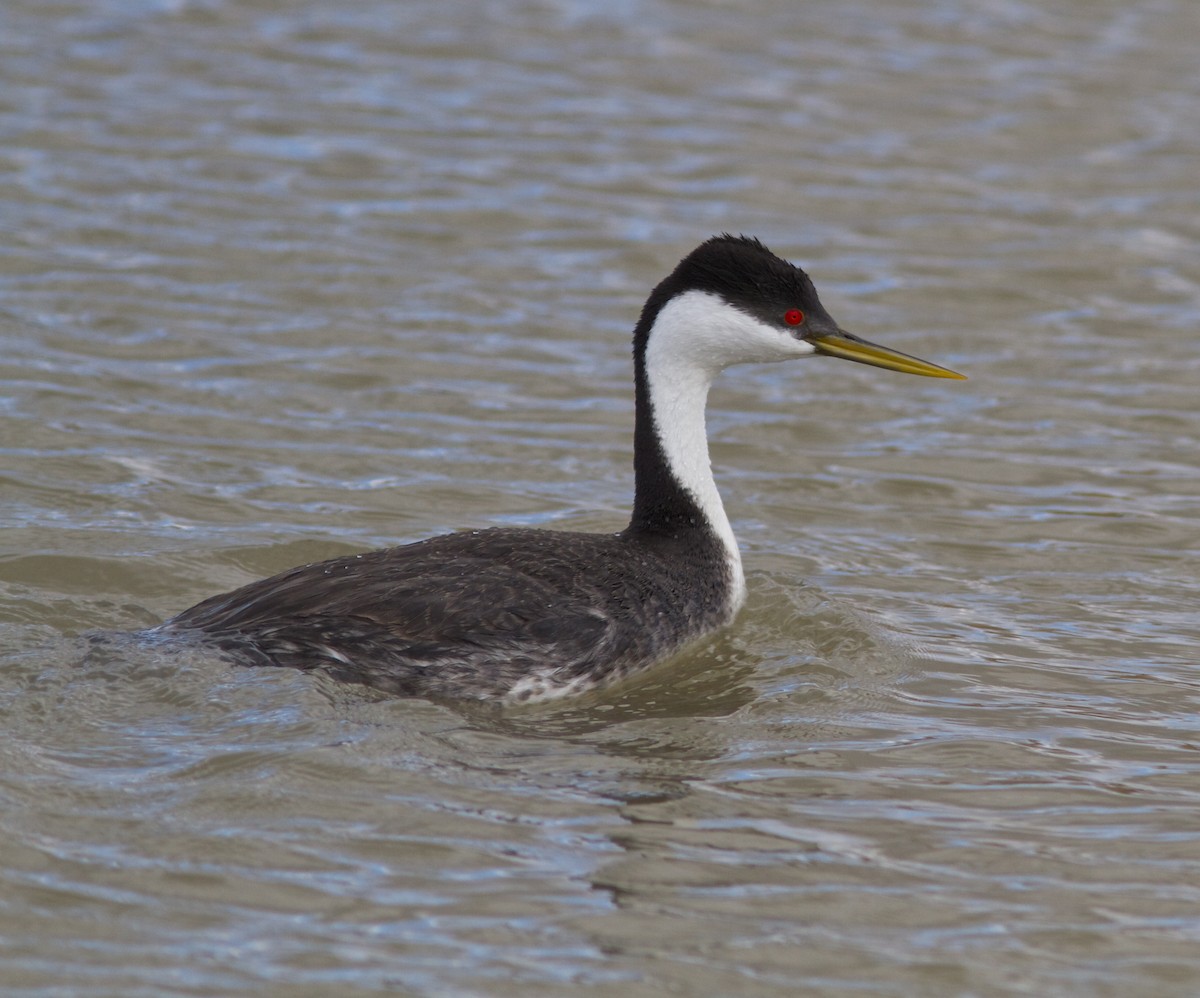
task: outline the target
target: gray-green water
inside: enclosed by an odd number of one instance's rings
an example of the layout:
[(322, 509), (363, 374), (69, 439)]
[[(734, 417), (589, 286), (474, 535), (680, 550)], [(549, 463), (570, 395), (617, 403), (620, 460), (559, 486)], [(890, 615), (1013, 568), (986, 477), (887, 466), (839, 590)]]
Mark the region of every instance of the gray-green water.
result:
[[(8, 0), (0, 9), (0, 517), (0, 991), (16, 996), (271, 995), (1192, 995), (1200, 993), (1200, 681), (1198, 675), (1200, 208), (1200, 6), (1190, 1), (745, 3), (174, 0)], [(646, 292), (693, 244), (722, 229), (752, 233), (811, 271), (831, 312), (849, 329), (969, 373), (968, 383), (931, 382), (823, 360), (728, 372), (709, 403), (714, 465), (747, 563), (750, 604), (731, 630), (636, 684), (576, 703), (499, 714), (387, 699), (288, 671), (249, 671), (122, 646), (84, 662), (81, 632), (147, 626), (213, 592), (303, 561), (467, 526), (514, 523), (617, 530), (630, 500), (630, 329)]]

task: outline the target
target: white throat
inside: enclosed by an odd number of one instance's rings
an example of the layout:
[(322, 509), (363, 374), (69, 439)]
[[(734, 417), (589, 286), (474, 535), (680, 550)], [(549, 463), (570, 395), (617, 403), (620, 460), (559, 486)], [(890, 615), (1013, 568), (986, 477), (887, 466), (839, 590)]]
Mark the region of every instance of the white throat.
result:
[(712, 474), (706, 428), (705, 409), (709, 389), (718, 372), (735, 363), (777, 361), (813, 354), (812, 345), (772, 328), (728, 304), (716, 294), (690, 290), (668, 302), (660, 311), (649, 334), (645, 357), (647, 385), (654, 423), (670, 472), (693, 499), (723, 545), (734, 582), (734, 607), (745, 599), (745, 584), (739, 549)]

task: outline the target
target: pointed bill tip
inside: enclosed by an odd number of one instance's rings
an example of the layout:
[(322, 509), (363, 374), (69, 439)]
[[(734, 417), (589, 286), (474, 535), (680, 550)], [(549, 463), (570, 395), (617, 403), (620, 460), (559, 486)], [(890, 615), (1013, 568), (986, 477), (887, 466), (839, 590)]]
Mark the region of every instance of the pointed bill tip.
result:
[(835, 333), (813, 337), (811, 341), (816, 350), (820, 353), (885, 369), (920, 376), (960, 380), (968, 380), (966, 375), (895, 350), (875, 344), (840, 330)]

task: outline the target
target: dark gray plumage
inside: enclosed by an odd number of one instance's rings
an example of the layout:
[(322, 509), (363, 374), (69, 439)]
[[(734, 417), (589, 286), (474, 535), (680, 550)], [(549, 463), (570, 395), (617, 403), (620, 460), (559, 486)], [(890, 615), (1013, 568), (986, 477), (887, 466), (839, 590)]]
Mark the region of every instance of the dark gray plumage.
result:
[(670, 655), (692, 637), (725, 624), (730, 616), (728, 592), (731, 581), (720, 547), (702, 537), (643, 537), (504, 528), (440, 536), (409, 545), (305, 566), (207, 600), (171, 620), (170, 627), (203, 630), (214, 644), (249, 664), (321, 668), (334, 676), (405, 696), (536, 699), (582, 691), (602, 680), (611, 681)]

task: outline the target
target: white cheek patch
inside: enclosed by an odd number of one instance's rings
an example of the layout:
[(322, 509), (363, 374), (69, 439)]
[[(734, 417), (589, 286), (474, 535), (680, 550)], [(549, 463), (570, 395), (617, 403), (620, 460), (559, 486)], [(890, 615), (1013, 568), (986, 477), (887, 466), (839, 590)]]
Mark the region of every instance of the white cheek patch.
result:
[(690, 364), (704, 368), (712, 377), (728, 366), (743, 363), (768, 363), (794, 359), (815, 354), (815, 348), (811, 343), (795, 336), (791, 330), (769, 325), (728, 304), (719, 295), (694, 290), (686, 292), (668, 302), (658, 314), (648, 343), (647, 358), (648, 365), (653, 354), (665, 364)]

